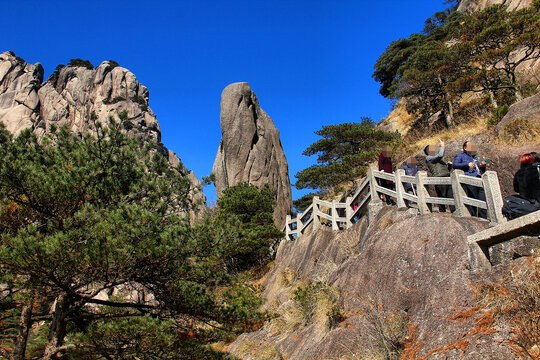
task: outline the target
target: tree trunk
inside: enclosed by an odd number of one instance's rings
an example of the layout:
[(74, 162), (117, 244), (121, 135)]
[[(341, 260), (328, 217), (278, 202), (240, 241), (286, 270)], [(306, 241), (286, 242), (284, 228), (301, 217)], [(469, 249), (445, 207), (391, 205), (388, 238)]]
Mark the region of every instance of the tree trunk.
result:
[(488, 92), (491, 104), (494, 109), (498, 107), (498, 103), (497, 103), (496, 99), (492, 90), (488, 90)]
[(447, 109), (448, 110), (444, 111), (445, 115), (445, 120), (447, 128), (451, 128), (454, 124), (454, 120), (453, 107), (452, 103), (448, 99), (447, 104)]
[(66, 320), (71, 304), (66, 294), (62, 294), (57, 299), (52, 321), (50, 325), (50, 329), (48, 338), (48, 342), (44, 353), (43, 360), (50, 360), (57, 357), (58, 349), (62, 346), (66, 333)]
[(15, 345), (13, 355), (13, 360), (24, 360), (28, 338), (29, 331), (31, 327), (32, 321), (33, 303), (34, 303), (32, 298), (30, 301), (22, 306), (18, 333), (15, 341)]

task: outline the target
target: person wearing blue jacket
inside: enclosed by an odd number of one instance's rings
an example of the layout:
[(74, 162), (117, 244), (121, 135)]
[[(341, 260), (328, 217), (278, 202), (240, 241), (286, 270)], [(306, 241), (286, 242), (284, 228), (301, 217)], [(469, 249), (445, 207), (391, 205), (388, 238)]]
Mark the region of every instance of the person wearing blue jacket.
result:
[[(486, 168), (486, 162), (480, 161), (479, 156), (478, 158), (476, 145), (471, 141), (466, 141), (463, 145), (463, 152), (456, 154), (453, 163), (453, 168), (456, 169), (463, 170), (466, 175), (474, 177), (481, 177)], [(486, 201), (485, 193), (483, 188), (470, 185), (465, 185), (466, 191), (468, 196), (475, 199)], [(476, 213), (479, 217), (487, 219), (487, 211), (484, 209), (476, 208), (471, 206), (467, 206), (473, 215)]]

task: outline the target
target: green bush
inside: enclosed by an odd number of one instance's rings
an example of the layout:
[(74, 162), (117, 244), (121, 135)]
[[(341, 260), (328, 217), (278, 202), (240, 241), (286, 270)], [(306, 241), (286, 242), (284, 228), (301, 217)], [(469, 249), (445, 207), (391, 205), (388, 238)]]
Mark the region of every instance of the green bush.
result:
[(108, 60), (109, 63), (111, 67), (111, 69), (113, 69), (119, 66), (118, 62), (117, 62), (113, 60)]
[(285, 235), (274, 225), (273, 215), (275, 203), (275, 192), (266, 187), (260, 189), (253, 185), (242, 183), (226, 189), (218, 201), (218, 210), (215, 221), (222, 230), (233, 229), (234, 235), (227, 246), (227, 251), (224, 259), (228, 269), (233, 272), (241, 272), (259, 266), (263, 266), (271, 260), (270, 251)]
[(74, 59), (71, 59), (68, 65), (74, 67), (83, 67), (93, 71), (94, 67), (89, 60), (85, 60), (78, 58)]
[(138, 104), (139, 104), (140, 109), (143, 111), (147, 111), (148, 109), (148, 107), (145, 98), (141, 96), (135, 96), (131, 98), (132, 101)]
[(494, 109), (492, 116), (488, 119), (487, 123), (488, 127), (492, 127), (498, 124), (502, 119), (508, 112), (509, 110), (509, 106), (507, 105), (503, 105)]
[(117, 96), (112, 99), (105, 99), (104, 98), (103, 103), (107, 105), (111, 104), (115, 104), (119, 102), (127, 100), (126, 99), (126, 98), (119, 96)]

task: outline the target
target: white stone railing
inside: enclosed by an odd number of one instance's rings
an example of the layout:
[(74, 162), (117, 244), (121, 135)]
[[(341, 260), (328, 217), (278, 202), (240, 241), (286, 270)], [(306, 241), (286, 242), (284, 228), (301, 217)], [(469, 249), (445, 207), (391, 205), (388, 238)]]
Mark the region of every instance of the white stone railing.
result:
[[(296, 218), (287, 217), (284, 231), (287, 239), (291, 240), (304, 233), (309, 224), (313, 223), (314, 232), (322, 225), (326, 225), (335, 230), (343, 230), (349, 228), (363, 216), (370, 212), (365, 210), (370, 205), (382, 206), (381, 193), (394, 199), (398, 208), (406, 208), (406, 200), (416, 208), (421, 215), (431, 212), (432, 205), (443, 205), (456, 207), (453, 215), (463, 217), (472, 216), (467, 205), (486, 210), (488, 219), (493, 223), (501, 224), (506, 221), (501, 212), (503, 204), (497, 173), (493, 171), (486, 171), (480, 179), (465, 175), (461, 170), (453, 170), (450, 177), (428, 177), (426, 171), (418, 171), (416, 176), (407, 176), (402, 168), (393, 173), (379, 172), (376, 167), (369, 168), (368, 174), (353, 195), (346, 198), (345, 202), (319, 200), (319, 197), (314, 197), (311, 205), (303, 212), (298, 214)], [(425, 186), (429, 185), (446, 185), (452, 187), (453, 198), (431, 197)], [(463, 185), (473, 186), (483, 188), (486, 196), (486, 201), (475, 199), (467, 196)], [(395, 183), (394, 189), (389, 189), (379, 185), (378, 180), (389, 180)], [(413, 183), (414, 193), (410, 194), (405, 191), (404, 183)]]

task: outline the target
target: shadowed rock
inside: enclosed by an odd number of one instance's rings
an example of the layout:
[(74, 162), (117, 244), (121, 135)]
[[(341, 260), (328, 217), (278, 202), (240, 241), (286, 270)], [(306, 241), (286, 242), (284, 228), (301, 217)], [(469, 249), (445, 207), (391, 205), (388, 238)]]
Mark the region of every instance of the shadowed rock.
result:
[(226, 188), (244, 182), (261, 187), (267, 185), (276, 191), (277, 205), (274, 214), (274, 219), (279, 228), (283, 225), (287, 214), (291, 212), (292, 197), (287, 162), (280, 140), (279, 133), (272, 120), (260, 107), (256, 95), (252, 92), (248, 83), (233, 83), (224, 89), (221, 99), (221, 113), (220, 118), (222, 137), (213, 168), (218, 198)]

